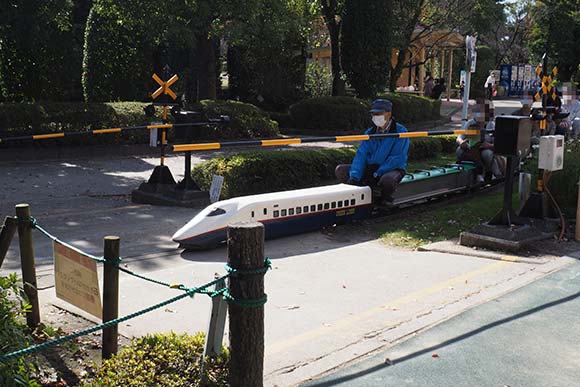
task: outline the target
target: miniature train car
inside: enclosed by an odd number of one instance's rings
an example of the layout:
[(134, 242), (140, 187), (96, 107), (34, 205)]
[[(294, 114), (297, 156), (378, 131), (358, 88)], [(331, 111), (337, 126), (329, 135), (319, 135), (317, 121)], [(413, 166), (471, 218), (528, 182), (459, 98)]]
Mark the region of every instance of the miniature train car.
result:
[[(239, 197), (217, 202), (204, 209), (173, 235), (172, 240), (179, 244), (181, 248), (196, 250), (216, 247), (225, 242), (228, 224), (243, 221), (256, 221), (264, 224), (266, 239), (313, 231), (334, 224), (370, 217), (373, 210), (373, 193), (371, 188), (367, 186), (362, 187), (343, 184)], [(474, 164), (456, 164), (417, 171), (404, 177), (393, 197), (395, 205), (426, 199), (471, 187), (475, 184)]]

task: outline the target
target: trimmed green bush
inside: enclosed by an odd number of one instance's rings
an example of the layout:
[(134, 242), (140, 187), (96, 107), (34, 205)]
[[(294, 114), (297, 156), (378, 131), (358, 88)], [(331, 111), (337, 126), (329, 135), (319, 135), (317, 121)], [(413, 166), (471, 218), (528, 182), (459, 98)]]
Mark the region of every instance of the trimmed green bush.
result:
[[(139, 102), (115, 102), (111, 103), (42, 103), (0, 104), (0, 137), (24, 136), (38, 134), (65, 132), (81, 132), (95, 129), (147, 125), (154, 121), (160, 121), (160, 118), (153, 119), (146, 116), (142, 108), (148, 104)], [(274, 137), (279, 135), (277, 123), (269, 119), (267, 115), (254, 105), (233, 101), (202, 101), (190, 108), (202, 112), (208, 117), (215, 117), (221, 114), (230, 116), (231, 121), (228, 125), (211, 128), (196, 127), (199, 140), (214, 140), (263, 137)], [(149, 131), (144, 129), (114, 134), (109, 134), (66, 137), (54, 140), (61, 144), (128, 143), (149, 143)], [(171, 142), (173, 132), (169, 130), (168, 137)], [(158, 106), (156, 117), (162, 117)]]
[[(27, 347), (33, 341), (24, 322), (24, 314), (31, 309), (29, 305), (20, 295), (23, 291), (21, 281), (17, 279), (16, 274), (12, 274), (6, 277), (0, 277), (0, 353), (4, 354)], [(23, 386), (37, 387), (41, 386), (29, 376), (34, 370), (34, 365), (21, 356), (20, 358), (15, 358), (4, 363), (0, 363), (0, 385), (4, 387), (10, 387)]]
[[(186, 334), (180, 335), (170, 333), (149, 335), (140, 338), (134, 339), (130, 345), (120, 350), (118, 354), (103, 362), (92, 379), (84, 381), (79, 387), (141, 387), (145, 386), (166, 387), (193, 387), (200, 386), (201, 377), (200, 360), (203, 355), (205, 335), (202, 333), (192, 336)], [(209, 380), (206, 386), (221, 387), (228, 387), (228, 352), (223, 348), (221, 355), (214, 359), (206, 357), (206, 374)]]
[(267, 114), (254, 105), (237, 101), (208, 100), (204, 100), (191, 106), (192, 110), (202, 112), (206, 118), (214, 118), (220, 115), (226, 115), (230, 117), (230, 121), (228, 125), (211, 128), (200, 128), (196, 135), (197, 139), (217, 139), (221, 140), (228, 139), (253, 138), (266, 138), (279, 136), (279, 131), (277, 122), (271, 120)]
[[(321, 185), (335, 180), (334, 170), (338, 164), (351, 163), (356, 151), (355, 147), (340, 148), (317, 150), (291, 150), (285, 151), (275, 150), (255, 152), (245, 152), (228, 156), (216, 157), (193, 168), (192, 173), (193, 178), (202, 189), (208, 190), (211, 184), (213, 174), (222, 175), (224, 179), (221, 198), (225, 199), (239, 196), (304, 188)], [(441, 142), (438, 138), (419, 138), (411, 140), (409, 151), (409, 160), (422, 160), (436, 157), (443, 149)]]
[(349, 97), (318, 97), (303, 100), (291, 106), (290, 111), (291, 118), (298, 129), (325, 131), (336, 133), (359, 133), (372, 124), (369, 113), (370, 103), (365, 100)]
[[(320, 97), (303, 100), (289, 107), (293, 125), (298, 129), (325, 131), (335, 133), (361, 133), (372, 125), (369, 112), (370, 102), (366, 100), (349, 97)], [(406, 124), (439, 119), (440, 115), (441, 101), (403, 93), (387, 93), (380, 96), (393, 102), (393, 115), (399, 123)]]
[[(80, 132), (95, 129), (149, 124), (150, 120), (143, 112), (144, 103), (134, 102), (117, 102), (115, 103), (36, 103), (0, 104), (0, 133), (1, 137), (24, 136), (38, 134), (65, 132)], [(124, 142), (148, 142), (149, 134), (146, 130), (118, 134), (111, 134), (95, 136), (79, 136), (60, 139), (63, 143), (89, 144), (97, 142), (111, 143), (120, 139)]]

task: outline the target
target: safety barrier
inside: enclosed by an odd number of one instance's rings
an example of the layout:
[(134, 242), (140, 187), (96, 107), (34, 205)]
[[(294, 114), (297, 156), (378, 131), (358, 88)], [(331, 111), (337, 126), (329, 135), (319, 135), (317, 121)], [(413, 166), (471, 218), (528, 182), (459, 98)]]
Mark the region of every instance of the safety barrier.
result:
[[(104, 255), (100, 257), (85, 252), (59, 239), (40, 226), (35, 218), (30, 215), (29, 205), (25, 204), (16, 206), (17, 217), (7, 217), (4, 224), (0, 229), (0, 265), (3, 260), (17, 225), (19, 233), (24, 289), (31, 306), (31, 311), (27, 315), (27, 323), (32, 329), (40, 324), (40, 316), (32, 240), (32, 230), (37, 230), (45, 237), (81, 254), (93, 261), (104, 264), (104, 284), (102, 314), (102, 323), (66, 336), (1, 355), (0, 364), (98, 331), (103, 330), (102, 357), (106, 359), (117, 352), (117, 328), (118, 324), (158, 309), (187, 297), (192, 297), (196, 294), (205, 294), (213, 299), (211, 316), (205, 345), (204, 356), (217, 356), (221, 351), (225, 321), (226, 302), (230, 313), (230, 373), (248, 373), (237, 382), (232, 377), (232, 386), (255, 385), (251, 383), (245, 384), (249, 380), (262, 380), (262, 368), (254, 370), (248, 359), (259, 357), (263, 363), (263, 307), (267, 301), (267, 296), (264, 292), (263, 277), (271, 267), (270, 259), (263, 256), (264, 231), (262, 225), (257, 223), (249, 224), (231, 225), (229, 229), (228, 246), (228, 262), (225, 266), (227, 274), (218, 277), (200, 286), (190, 287), (180, 284), (171, 283), (140, 274), (121, 266), (122, 259), (119, 255), (119, 237), (105, 237)], [(118, 318), (118, 275), (119, 271), (148, 282), (184, 292), (179, 295), (124, 316)], [(225, 286), (225, 279), (229, 279), (229, 287)], [(257, 343), (249, 349), (247, 343)], [(253, 339), (249, 339), (243, 335), (250, 335)], [(236, 371), (231, 367), (239, 367)]]
[(205, 126), (214, 122), (210, 121), (206, 122), (193, 123), (173, 124), (172, 123), (152, 125), (144, 125), (125, 127), (110, 128), (89, 130), (87, 131), (69, 132), (65, 132), (42, 134), (22, 136), (17, 136), (0, 138), (0, 144), (17, 141), (34, 140), (56, 139), (57, 138), (73, 137), (83, 135), (97, 135), (119, 133), (127, 131), (161, 129), (171, 129), (179, 127)]
[(423, 131), (399, 133), (394, 133), (363, 135), (354, 135), (336, 136), (301, 138), (275, 139), (262, 139), (246, 141), (234, 141), (222, 142), (173, 145), (173, 152), (183, 152), (209, 150), (215, 150), (228, 147), (255, 146), (265, 147), (322, 142), (343, 142), (362, 141), (371, 139), (392, 138), (414, 138), (444, 135), (458, 135), (462, 134), (469, 135), (476, 135), (480, 134), (480, 130), (440, 130), (436, 131)]

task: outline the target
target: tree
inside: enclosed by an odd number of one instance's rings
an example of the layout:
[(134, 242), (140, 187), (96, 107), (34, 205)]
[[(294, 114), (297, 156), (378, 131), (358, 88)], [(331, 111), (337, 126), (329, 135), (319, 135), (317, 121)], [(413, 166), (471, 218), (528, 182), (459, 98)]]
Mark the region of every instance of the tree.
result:
[(332, 89), (332, 96), (340, 96), (345, 94), (345, 84), (342, 78), (341, 49), (341, 42), (342, 24), (345, 7), (345, 0), (320, 0), (320, 9), (329, 33), (331, 46), (331, 63), (333, 80)]
[(345, 5), (346, 9), (343, 22), (342, 45), (342, 65), (350, 83), (355, 89), (359, 96), (365, 98), (373, 97), (387, 86), (393, 42), (391, 25), (389, 21), (392, 16), (391, 0), (346, 0)]
[(577, 73), (580, 62), (580, 46), (577, 42), (580, 35), (580, 0), (546, 0), (544, 1), (536, 1), (532, 9), (532, 15), (533, 25), (530, 40), (530, 49), (538, 61), (544, 53), (547, 53), (551, 65), (558, 65), (559, 71), (559, 80), (568, 81)]
[(83, 1), (59, 0), (50, 1), (32, 0), (8, 0), (1, 6), (0, 17), (0, 97), (5, 100), (74, 100), (80, 98), (80, 72), (81, 53), (79, 41), (82, 36), (83, 14)]
[(194, 68), (195, 50), (193, 39), (197, 31), (194, 30), (195, 6), (192, 0), (172, 0), (161, 4), (155, 1), (127, 0), (95, 0), (87, 21), (83, 61), (83, 88), (86, 101), (141, 100), (149, 100), (151, 91), (157, 87), (151, 79), (152, 72), (157, 72), (161, 77), (171, 75), (162, 73), (163, 65), (169, 65), (171, 72), (179, 73), (181, 80), (171, 89), (179, 91), (188, 86), (192, 89), (191, 80), (195, 78)]

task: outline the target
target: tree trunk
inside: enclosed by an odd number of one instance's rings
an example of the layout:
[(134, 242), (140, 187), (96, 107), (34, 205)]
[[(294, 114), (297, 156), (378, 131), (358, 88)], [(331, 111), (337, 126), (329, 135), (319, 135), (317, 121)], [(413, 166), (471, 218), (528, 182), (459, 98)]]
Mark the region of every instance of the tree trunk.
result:
[(207, 34), (202, 33), (198, 39), (197, 43), (198, 61), (198, 83), (197, 98), (198, 100), (207, 99), (217, 99), (216, 64), (216, 59), (214, 43), (213, 39), (209, 38)]
[(345, 95), (345, 82), (341, 79), (341, 75), (342, 71), (340, 59), (340, 30), (341, 22), (330, 21), (327, 25), (329, 32), (331, 43), (331, 62), (333, 79), (332, 92), (332, 96), (341, 96)]

